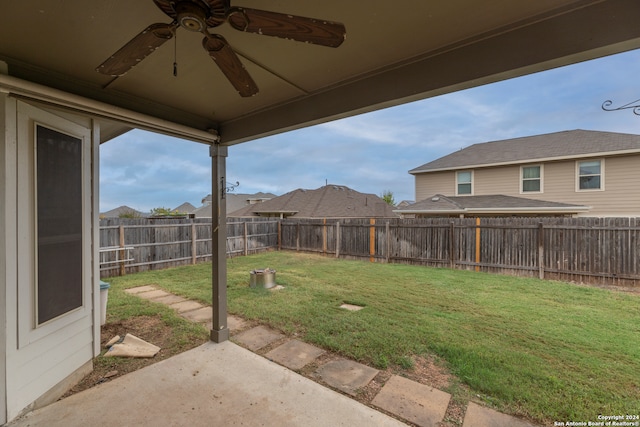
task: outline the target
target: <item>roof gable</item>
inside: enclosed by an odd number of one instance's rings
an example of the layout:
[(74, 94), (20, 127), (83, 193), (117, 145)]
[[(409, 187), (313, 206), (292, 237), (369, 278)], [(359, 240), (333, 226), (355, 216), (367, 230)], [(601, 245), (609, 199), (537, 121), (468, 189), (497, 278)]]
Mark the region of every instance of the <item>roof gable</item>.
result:
[(640, 135), (584, 130), (573, 130), (554, 133), (476, 144), (430, 162), (409, 171), (412, 174), (445, 170), (530, 162), (555, 159), (585, 157), (594, 155), (611, 154), (618, 152), (640, 151)]

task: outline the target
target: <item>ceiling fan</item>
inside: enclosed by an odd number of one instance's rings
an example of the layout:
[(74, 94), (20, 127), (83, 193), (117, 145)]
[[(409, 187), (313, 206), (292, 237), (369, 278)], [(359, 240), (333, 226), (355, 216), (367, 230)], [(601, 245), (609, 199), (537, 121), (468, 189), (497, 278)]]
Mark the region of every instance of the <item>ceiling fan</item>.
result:
[(337, 47), (345, 40), (346, 30), (343, 24), (316, 19), (261, 10), (230, 6), (230, 0), (153, 0), (156, 6), (172, 19), (172, 23), (155, 23), (146, 28), (101, 64), (96, 70), (104, 75), (121, 76), (167, 41), (173, 38), (176, 30), (181, 27), (189, 31), (202, 33), (204, 37), (202, 46), (241, 96), (246, 97), (254, 95), (258, 92), (257, 86), (229, 44), (221, 35), (209, 33), (209, 29), (217, 27), (227, 22), (236, 30), (277, 37), (331, 47)]

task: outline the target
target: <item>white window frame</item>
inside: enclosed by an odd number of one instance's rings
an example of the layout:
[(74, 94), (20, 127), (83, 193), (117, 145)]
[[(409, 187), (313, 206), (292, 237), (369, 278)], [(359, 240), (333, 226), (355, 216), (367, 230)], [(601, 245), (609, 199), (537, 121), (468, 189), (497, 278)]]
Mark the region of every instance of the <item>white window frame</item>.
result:
[[(605, 158), (599, 158), (597, 159), (588, 159), (576, 160), (575, 165), (575, 192), (596, 192), (605, 190)], [(580, 189), (580, 164), (584, 162), (593, 162), (598, 160), (600, 163), (600, 188), (584, 189)]]
[[(524, 165), (520, 167), (520, 194), (540, 194), (544, 192), (544, 164), (533, 164), (531, 165)], [(524, 182), (525, 181), (524, 174), (524, 169), (532, 167), (540, 167), (540, 174), (539, 178), (540, 184), (540, 189), (537, 191), (524, 191)], [(527, 180), (533, 180), (532, 178)]]
[[(474, 170), (460, 170), (455, 172), (455, 192), (456, 196), (470, 196), (474, 194)], [(471, 188), (471, 192), (467, 194), (467, 193), (460, 194), (459, 191), (459, 184), (470, 184)], [(468, 173), (466, 172), (470, 173), (471, 179), (470, 177), (470, 182), (459, 182), (458, 177), (460, 172), (461, 173)]]

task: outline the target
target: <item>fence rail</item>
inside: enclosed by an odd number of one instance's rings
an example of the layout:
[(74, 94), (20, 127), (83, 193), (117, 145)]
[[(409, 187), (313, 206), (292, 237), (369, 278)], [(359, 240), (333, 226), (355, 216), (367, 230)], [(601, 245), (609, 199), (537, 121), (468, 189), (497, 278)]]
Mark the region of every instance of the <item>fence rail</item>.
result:
[[(364, 219), (317, 220), (260, 218), (252, 219), (227, 218), (227, 256), (244, 255), (271, 249), (280, 249), (319, 253), (342, 258), (368, 259), (372, 262), (392, 262), (462, 269), (587, 283), (635, 287), (640, 285), (640, 218), (562, 218)], [(101, 248), (111, 249), (102, 253), (101, 274), (107, 276), (211, 260), (211, 222), (206, 219), (160, 220), (156, 219), (109, 219), (101, 221)]]

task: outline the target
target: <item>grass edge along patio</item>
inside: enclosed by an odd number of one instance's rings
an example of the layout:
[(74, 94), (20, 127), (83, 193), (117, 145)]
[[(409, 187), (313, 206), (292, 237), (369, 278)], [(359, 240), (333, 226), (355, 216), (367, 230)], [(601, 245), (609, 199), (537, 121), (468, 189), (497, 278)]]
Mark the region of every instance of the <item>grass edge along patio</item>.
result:
[[(640, 412), (640, 347), (639, 296), (561, 282), (414, 266), (341, 260), (323, 256), (281, 251), (228, 259), (228, 300), (230, 313), (260, 322), (349, 358), (380, 368), (411, 369), (411, 357), (432, 354), (442, 359), (454, 375), (472, 390), (472, 398), (499, 410), (546, 424), (569, 420), (595, 420), (599, 414), (632, 413)], [(208, 263), (110, 278), (116, 290), (151, 283), (172, 293), (210, 304), (211, 268)], [(285, 289), (274, 292), (249, 287), (249, 270), (268, 267), (277, 270), (277, 282)], [(364, 310), (351, 312), (338, 308), (343, 303), (362, 305)]]

